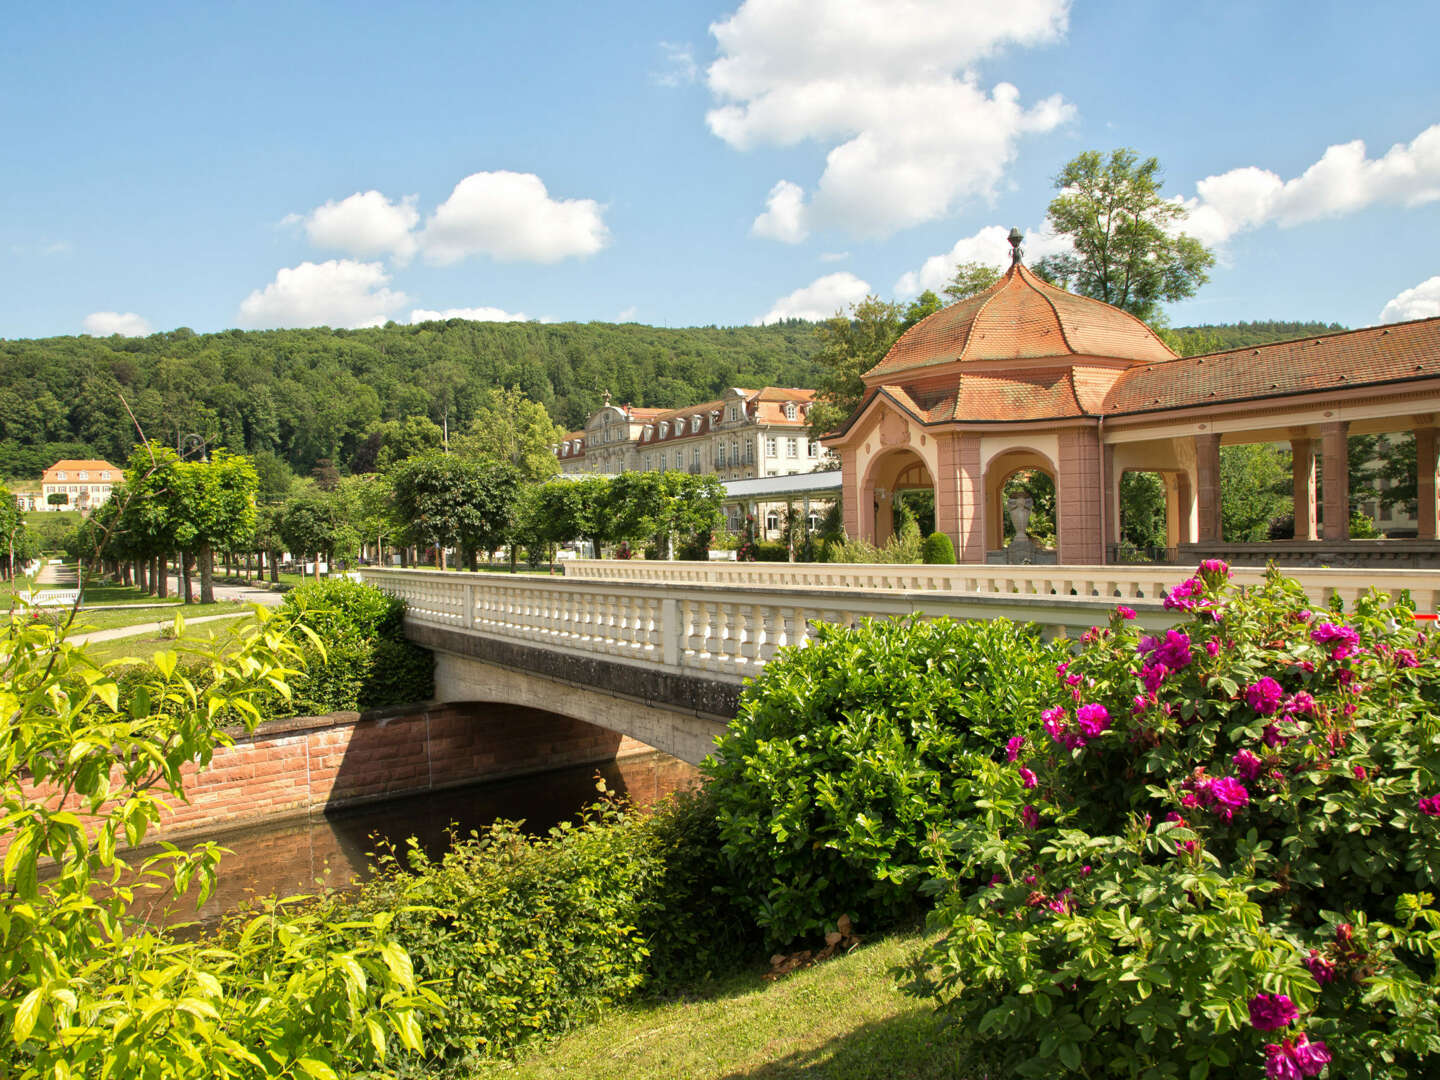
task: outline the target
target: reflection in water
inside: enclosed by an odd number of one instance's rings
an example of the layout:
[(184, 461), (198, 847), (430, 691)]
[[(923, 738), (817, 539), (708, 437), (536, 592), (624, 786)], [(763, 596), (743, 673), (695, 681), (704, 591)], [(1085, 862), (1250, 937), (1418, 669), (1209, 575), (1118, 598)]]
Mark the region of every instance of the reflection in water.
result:
[[(191, 838), (178, 845), (187, 848), (207, 838), (232, 851), (220, 863), (216, 891), (197, 913), (192, 900), (175, 902), (137, 896), (137, 910), (153, 921), (214, 923), (226, 912), (258, 896), (312, 893), (319, 888), (347, 888), (370, 876), (369, 852), (375, 850), (377, 836), (390, 840), (400, 851), (413, 835), (433, 857), (445, 851), (452, 823), (462, 836), (500, 819), (523, 820), (528, 831), (537, 833), (574, 816), (597, 798), (596, 776), (603, 777), (608, 788), (643, 805), (695, 780), (695, 768), (657, 752), (515, 778), (401, 798), (330, 813)], [(156, 848), (146, 848), (126, 855), (133, 867)]]

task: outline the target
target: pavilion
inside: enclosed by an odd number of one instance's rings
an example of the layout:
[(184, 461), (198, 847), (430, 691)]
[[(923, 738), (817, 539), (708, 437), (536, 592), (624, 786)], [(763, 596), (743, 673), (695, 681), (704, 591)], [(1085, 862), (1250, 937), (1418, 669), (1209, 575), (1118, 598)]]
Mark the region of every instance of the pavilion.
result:
[[(1018, 233), (1012, 233), (1013, 263), (997, 285), (917, 322), (864, 377), (865, 392), (857, 411), (824, 442), (842, 461), (845, 525), (849, 535), (879, 543), (891, 534), (894, 493), (915, 487), (934, 490), (937, 529), (951, 536), (959, 562), (1009, 561), (1004, 540), (1005, 484), (1019, 470), (1043, 470), (1055, 483), (1058, 562), (1099, 565), (1119, 557), (1121, 476), (1129, 470), (1159, 473), (1166, 491), (1167, 546), (1182, 560), (1204, 552), (1252, 562), (1273, 556), (1292, 563), (1440, 565), (1436, 484), (1440, 450), (1440, 317), (1179, 359), (1144, 322), (1115, 307), (1050, 286), (1022, 264)], [(1295, 540), (1271, 545), (1225, 545), (1221, 536), (1220, 449), (1223, 444), (1288, 442), (1294, 458)], [(1413, 540), (1350, 541), (1347, 437), (1413, 431), (1418, 461), (1418, 537)]]

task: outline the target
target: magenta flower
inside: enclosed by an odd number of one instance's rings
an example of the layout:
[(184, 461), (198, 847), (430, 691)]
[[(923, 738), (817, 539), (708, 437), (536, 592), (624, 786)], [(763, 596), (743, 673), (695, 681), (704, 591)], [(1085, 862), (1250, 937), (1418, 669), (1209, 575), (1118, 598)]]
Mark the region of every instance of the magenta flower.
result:
[(1205, 642), (1206, 653), (1209, 657), (1213, 659), (1219, 656), (1220, 646), (1218, 639), (1210, 639)]
[(1291, 715), (1306, 715), (1313, 714), (1316, 708), (1316, 702), (1312, 695), (1305, 691), (1298, 691), (1288, 699), (1284, 706), (1284, 712)]
[(1026, 739), (1022, 736), (1015, 736), (1008, 739), (1006, 745), (1007, 761), (1012, 762), (1017, 761), (1020, 751), (1026, 746)]
[(1077, 725), (1085, 736), (1092, 739), (1097, 737), (1105, 731), (1110, 725), (1110, 716), (1105, 706), (1100, 704), (1087, 704), (1079, 707), (1076, 714)]
[(1118, 605), (1115, 610), (1117, 615), (1126, 620), (1132, 620), (1136, 618), (1136, 612), (1130, 607), (1123, 605)]
[(1366, 769), (1360, 765), (1354, 765), (1352, 771), (1353, 774), (1357, 780), (1364, 781), (1368, 779), (1368, 774)]
[(1153, 654), (1153, 660), (1165, 666), (1171, 671), (1178, 671), (1189, 665), (1193, 659), (1190, 637), (1185, 632), (1172, 629), (1167, 632), (1164, 642), (1158, 645)]
[(1303, 1080), (1303, 1075), (1284, 1045), (1268, 1044), (1265, 1046), (1266, 1062), (1266, 1075), (1269, 1080)]
[(1021, 813), (1021, 819), (1025, 828), (1032, 830), (1037, 829), (1039, 822), (1039, 815), (1033, 805), (1026, 804)]
[(1156, 663), (1145, 666), (1140, 673), (1140, 677), (1144, 686), (1148, 693), (1155, 694), (1168, 673), (1165, 665)]
[(1284, 696), (1283, 689), (1277, 681), (1269, 676), (1265, 676), (1245, 689), (1244, 695), (1248, 705), (1260, 715), (1269, 715), (1275, 712)]
[(1144, 635), (1138, 640), (1136, 648), (1136, 653), (1142, 655), (1152, 652), (1160, 643), (1160, 639), (1154, 635)]
[(1057, 679), (1064, 679), (1068, 671), (1069, 666), (1069, 662), (1061, 662), (1056, 665), (1056, 675)]
[(1027, 768), (1021, 766), (1019, 773), (1023, 786), (1027, 789), (1031, 789), (1037, 786), (1037, 778), (1035, 773)]
[(1267, 1031), (1280, 1029), (1288, 1026), (1298, 1018), (1298, 1009), (1288, 996), (1265, 993), (1259, 993), (1249, 1003), (1249, 1012), (1252, 1025), (1258, 1030)]
[(1304, 1077), (1314, 1077), (1332, 1060), (1325, 1043), (1319, 1040), (1311, 1042), (1305, 1034), (1299, 1033), (1288, 1051)]
[(1440, 817), (1440, 794), (1436, 794), (1419, 800), (1418, 807), (1420, 812), (1429, 816)]
[(1229, 822), (1233, 817), (1236, 810), (1248, 803), (1249, 795), (1245, 786), (1233, 777), (1218, 777), (1213, 779), (1205, 790), (1210, 802), (1217, 807), (1216, 812), (1224, 821)]
[(1263, 738), (1267, 746), (1271, 748), (1288, 745), (1291, 740), (1289, 736), (1282, 734), (1277, 724), (1272, 723), (1265, 726), (1263, 733)]
[(1079, 874), (1083, 877), (1088, 877), (1093, 871), (1092, 866), (1088, 864), (1082, 866)]
[(1303, 962), (1305, 966), (1317, 983), (1323, 987), (1333, 981), (1336, 975), (1335, 964), (1323, 956), (1316, 949), (1311, 949), (1309, 957), (1305, 958)]
[(1417, 655), (1413, 650), (1403, 649), (1398, 649), (1395, 653), (1395, 658), (1398, 666), (1404, 668), (1414, 668), (1419, 666), (1419, 661)]
[(1303, 609), (1296, 614), (1297, 621), (1303, 622), (1308, 622), (1312, 617), (1312, 612), (1308, 609)]
[(1259, 777), (1263, 770), (1263, 763), (1260, 758), (1248, 749), (1243, 749), (1233, 756), (1232, 761), (1236, 771), (1243, 779), (1253, 781)]
[(1230, 569), (1225, 561), (1218, 559), (1206, 559), (1199, 564), (1199, 574), (1207, 579), (1216, 578), (1215, 584), (1230, 577)]
[(1354, 648), (1359, 646), (1359, 635), (1351, 628), (1333, 623), (1325, 622), (1319, 624), (1312, 629), (1310, 636), (1312, 641), (1321, 645), (1342, 645)]
[(1203, 584), (1199, 578), (1192, 577), (1181, 582), (1168, 592), (1162, 606), (1167, 610), (1193, 611), (1198, 605), (1198, 599), (1203, 593)]

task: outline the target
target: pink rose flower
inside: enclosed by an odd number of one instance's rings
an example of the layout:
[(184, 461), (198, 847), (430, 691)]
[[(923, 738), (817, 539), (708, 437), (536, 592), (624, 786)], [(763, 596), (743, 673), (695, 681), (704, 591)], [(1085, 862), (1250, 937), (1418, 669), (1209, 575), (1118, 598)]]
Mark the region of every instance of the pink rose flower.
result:
[(1420, 812), (1429, 816), (1440, 817), (1440, 794), (1436, 794), (1425, 798), (1420, 799), (1418, 805)]
[(1020, 767), (1019, 774), (1024, 788), (1029, 789), (1036, 787), (1037, 783), (1037, 778), (1035, 773), (1026, 767)]
[(1110, 726), (1110, 716), (1105, 706), (1100, 704), (1088, 704), (1079, 707), (1076, 714), (1077, 724), (1084, 735), (1088, 738), (1096, 738)]
[(1117, 615), (1124, 620), (1132, 620), (1136, 618), (1136, 612), (1130, 607), (1123, 605), (1119, 605), (1115, 610)]
[(1020, 752), (1025, 746), (1027, 740), (1022, 736), (1014, 736), (1009, 739), (1006, 744), (1007, 760), (1012, 763), (1017, 760)]
[(1039, 822), (1039, 815), (1033, 805), (1026, 804), (1023, 809), (1021, 815), (1021, 819), (1024, 827), (1030, 830), (1037, 829)]
[(1206, 651), (1209, 657), (1213, 659), (1218, 657), (1220, 650), (1220, 645), (1218, 639), (1210, 639), (1205, 642)]
[(1311, 949), (1309, 957), (1302, 962), (1318, 984), (1323, 987), (1333, 981), (1336, 975), (1335, 964), (1323, 956), (1316, 949)]
[(1248, 749), (1243, 749), (1233, 756), (1232, 762), (1238, 775), (1247, 780), (1254, 781), (1260, 776), (1263, 770), (1263, 763), (1260, 758)]
[(1298, 1018), (1298, 1009), (1288, 996), (1265, 993), (1259, 993), (1249, 1003), (1249, 1012), (1252, 1025), (1258, 1030), (1263, 1031), (1277, 1030), (1288, 1026)]
[(1259, 715), (1269, 715), (1275, 712), (1284, 696), (1282, 686), (1270, 676), (1265, 676), (1245, 689), (1244, 695), (1248, 705)]

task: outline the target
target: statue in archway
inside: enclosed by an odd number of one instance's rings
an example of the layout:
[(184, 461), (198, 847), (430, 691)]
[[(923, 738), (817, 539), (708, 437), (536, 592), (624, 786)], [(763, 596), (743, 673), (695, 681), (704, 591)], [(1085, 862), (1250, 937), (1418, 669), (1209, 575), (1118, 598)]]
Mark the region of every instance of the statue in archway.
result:
[(1029, 495), (1022, 492), (1006, 498), (1006, 507), (1014, 529), (1014, 538), (1013, 542), (1028, 539), (1028, 522), (1033, 510), (1033, 500)]

